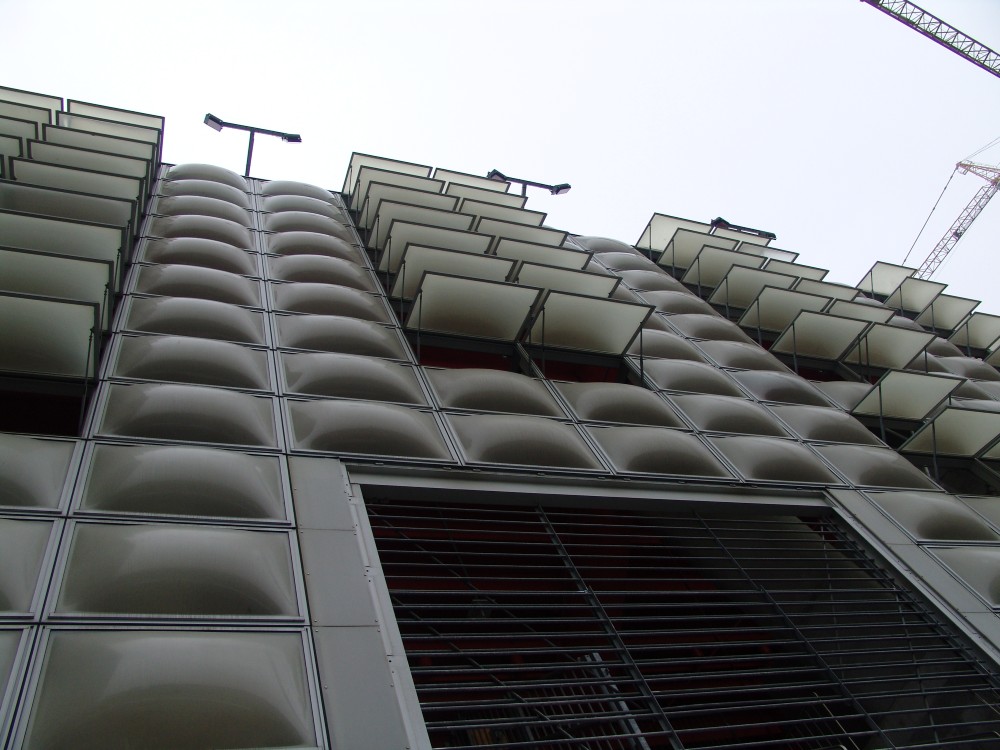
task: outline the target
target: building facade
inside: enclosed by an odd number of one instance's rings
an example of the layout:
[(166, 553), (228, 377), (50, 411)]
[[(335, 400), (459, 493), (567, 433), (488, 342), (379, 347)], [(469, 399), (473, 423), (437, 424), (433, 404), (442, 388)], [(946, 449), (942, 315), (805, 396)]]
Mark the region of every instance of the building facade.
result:
[(763, 232), (655, 214), (634, 244), (554, 230), (504, 181), (377, 156), (353, 153), (340, 190), (290, 181), (247, 178), (211, 164), (161, 164), (163, 118), (13, 89), (0, 91), (0, 748), (18, 748), (790, 748), (1000, 747), (1000, 320), (904, 267), (877, 262), (856, 287), (833, 283)]

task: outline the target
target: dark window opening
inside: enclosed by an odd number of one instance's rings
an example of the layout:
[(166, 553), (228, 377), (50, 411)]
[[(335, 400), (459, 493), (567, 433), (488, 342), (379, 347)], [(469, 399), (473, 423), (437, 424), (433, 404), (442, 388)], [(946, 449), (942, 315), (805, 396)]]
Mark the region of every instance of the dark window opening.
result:
[(66, 436), (80, 436), (86, 400), (93, 395), (94, 384), (90, 383), (89, 391), (83, 381), (51, 381), (38, 379), (0, 378), (0, 432), (8, 432)]

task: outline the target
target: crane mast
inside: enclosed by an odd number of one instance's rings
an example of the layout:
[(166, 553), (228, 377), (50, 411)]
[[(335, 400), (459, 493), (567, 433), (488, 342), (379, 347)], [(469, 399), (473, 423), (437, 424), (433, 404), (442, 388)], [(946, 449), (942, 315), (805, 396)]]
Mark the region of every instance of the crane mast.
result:
[(933, 249), (914, 275), (915, 278), (929, 279), (945, 259), (992, 198), (1000, 189), (1000, 169), (970, 162), (961, 162), (956, 167), (961, 174), (972, 173), (984, 179), (989, 183), (981, 188)]
[(972, 38), (916, 5), (906, 0), (860, 0), (907, 25), (929, 38), (996, 76), (1000, 78), (1000, 54)]

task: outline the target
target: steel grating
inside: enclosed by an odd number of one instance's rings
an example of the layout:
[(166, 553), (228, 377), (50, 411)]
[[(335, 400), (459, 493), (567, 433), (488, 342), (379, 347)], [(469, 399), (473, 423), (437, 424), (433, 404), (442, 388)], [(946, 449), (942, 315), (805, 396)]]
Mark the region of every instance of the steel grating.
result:
[(739, 518), (584, 509), (410, 503), (368, 499), (369, 516), (424, 717), (434, 748), (585, 748), (589, 750), (677, 748), (777, 748), (809, 750), (832, 748), (994, 748), (1000, 746), (1000, 688), (997, 679), (925, 604), (906, 590), (851, 538), (832, 515)]

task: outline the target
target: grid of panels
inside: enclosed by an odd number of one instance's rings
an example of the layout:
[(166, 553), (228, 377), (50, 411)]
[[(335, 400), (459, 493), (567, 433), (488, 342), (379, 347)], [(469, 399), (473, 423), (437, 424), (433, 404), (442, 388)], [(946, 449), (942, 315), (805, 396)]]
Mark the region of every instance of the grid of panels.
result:
[(369, 515), (430, 736), (435, 747), (588, 748), (830, 748), (995, 747), (1000, 737), (998, 682), (924, 605), (875, 564), (830, 515), (776, 515), (752, 518), (701, 517), (695, 512), (658, 513), (410, 503), (368, 499)]

